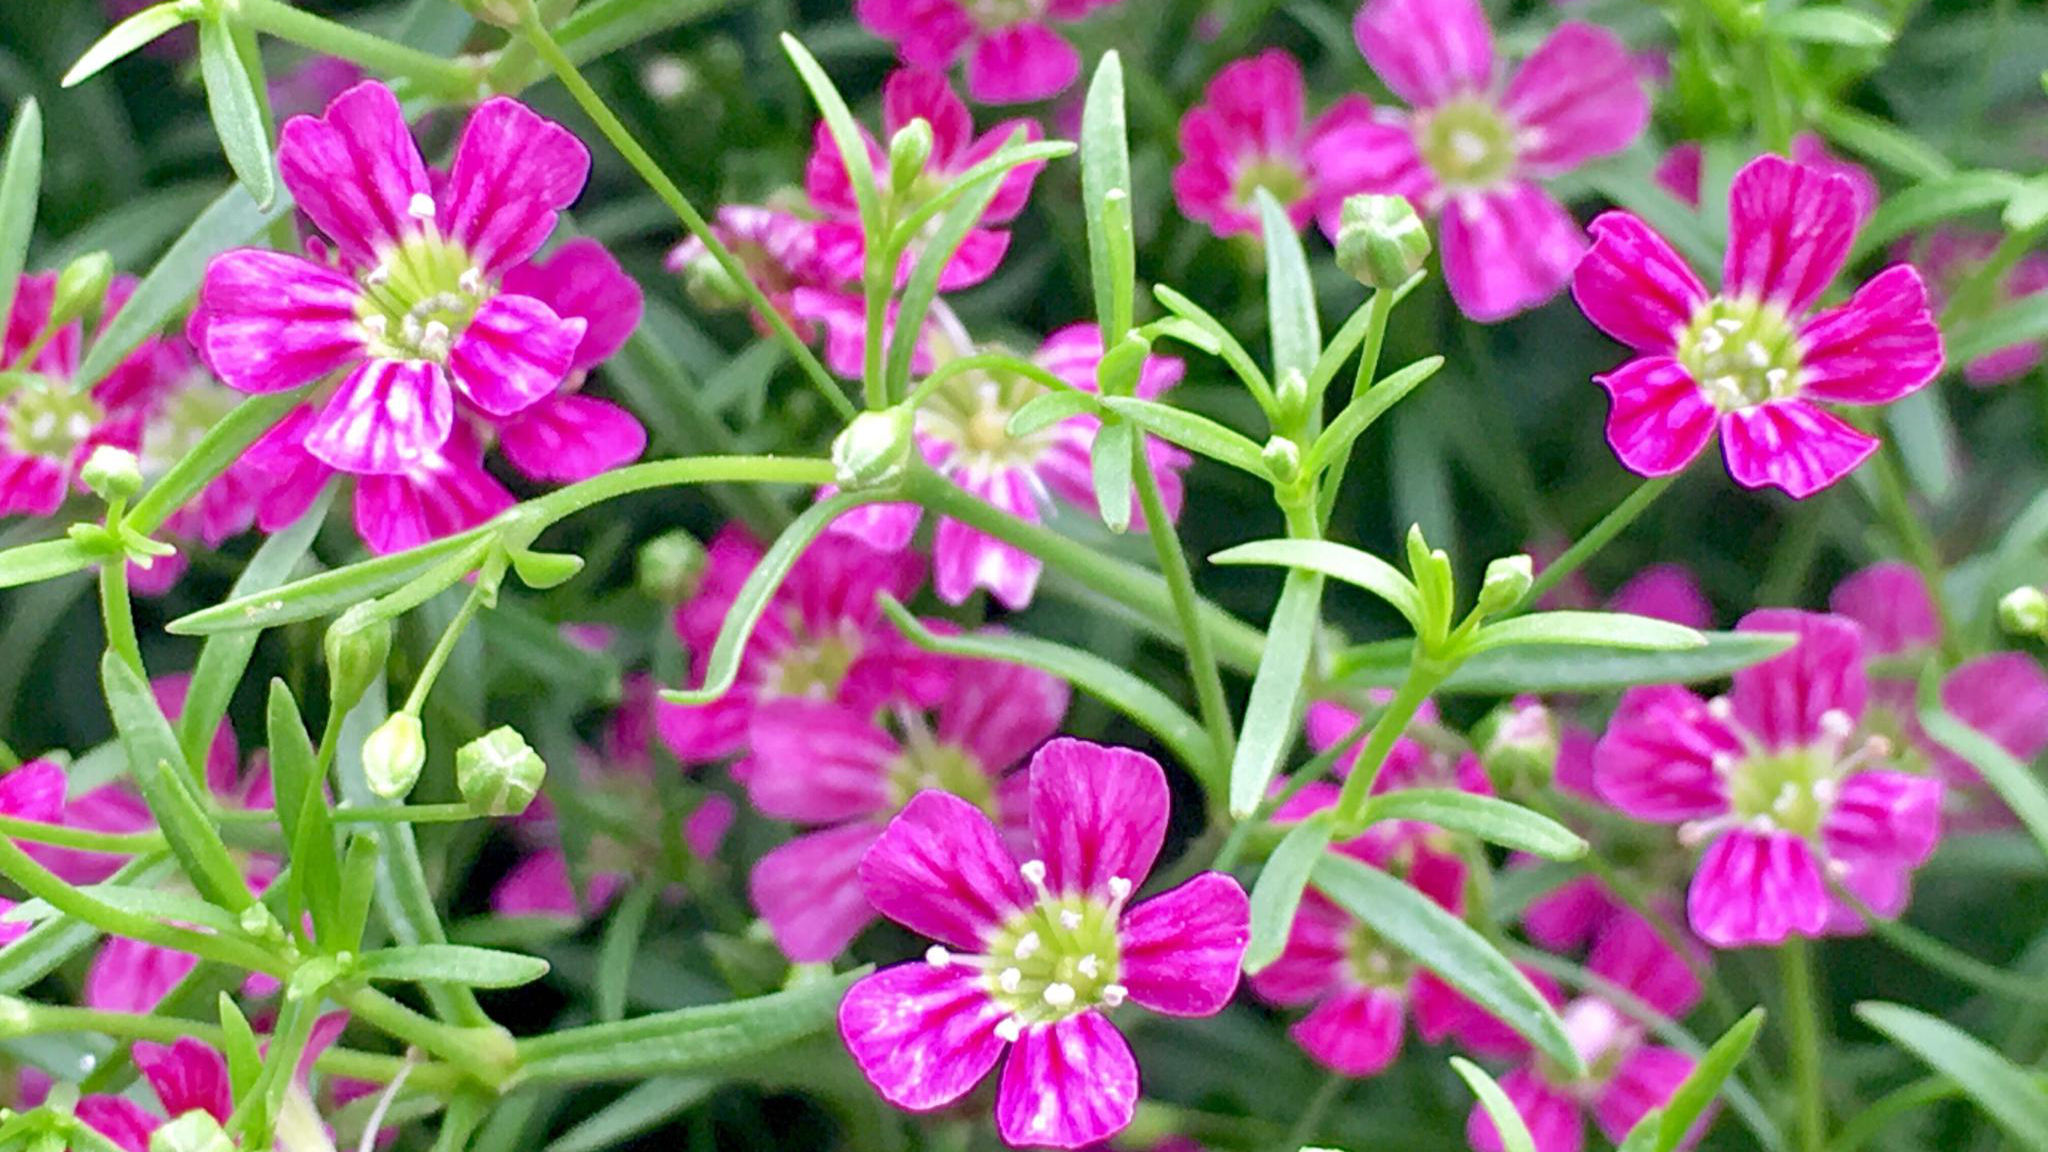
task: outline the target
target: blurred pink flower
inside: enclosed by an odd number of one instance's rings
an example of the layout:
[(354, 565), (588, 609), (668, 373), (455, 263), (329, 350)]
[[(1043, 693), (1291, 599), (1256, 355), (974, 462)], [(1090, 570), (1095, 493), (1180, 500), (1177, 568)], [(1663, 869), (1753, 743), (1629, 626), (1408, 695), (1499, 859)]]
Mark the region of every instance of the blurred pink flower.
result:
[(877, 36), (896, 44), (905, 64), (942, 72), (965, 56), (968, 90), (976, 102), (998, 104), (1033, 102), (1057, 95), (1077, 79), (1081, 66), (1080, 54), (1051, 27), (1053, 23), (1079, 19), (1118, 0), (856, 0), (855, 11), (862, 24)]
[[(1999, 245), (1999, 233), (1943, 229), (1897, 246), (1896, 255), (1913, 263), (1927, 280), (1936, 306), (1944, 305), (1961, 285), (1977, 273)], [(1966, 382), (1984, 388), (2012, 382), (2029, 374), (2043, 359), (2043, 344), (2037, 341), (2012, 345), (1986, 353), (1966, 363), (1963, 372)], [(2021, 257), (1995, 284), (1989, 303), (1993, 306), (2008, 304), (2048, 290), (2048, 256), (2032, 253)]]
[[(733, 253), (753, 281), (803, 341), (816, 339), (815, 324), (796, 312), (795, 295), (798, 290), (816, 288), (843, 289), (847, 286), (833, 263), (826, 261), (820, 253), (816, 222), (784, 208), (738, 204), (719, 207), (712, 224), (713, 232)], [(723, 276), (722, 270), (710, 272), (710, 256), (704, 243), (692, 236), (679, 244), (667, 255), (665, 266), (673, 273), (709, 278), (714, 283)], [(764, 317), (751, 316), (756, 329), (765, 335), (770, 330)]]

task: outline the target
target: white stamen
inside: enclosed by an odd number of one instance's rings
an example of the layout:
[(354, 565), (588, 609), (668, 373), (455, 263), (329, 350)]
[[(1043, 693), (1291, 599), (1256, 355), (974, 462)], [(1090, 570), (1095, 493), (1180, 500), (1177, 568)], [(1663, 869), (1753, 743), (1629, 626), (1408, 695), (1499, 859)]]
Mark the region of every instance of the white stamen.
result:
[(1047, 867), (1043, 860), (1034, 859), (1024, 862), (1020, 867), (1020, 873), (1027, 882), (1035, 888), (1043, 888), (1047, 875)]
[(387, 265), (380, 263), (371, 269), (365, 276), (365, 282), (372, 287), (379, 286), (388, 282), (391, 276), (391, 271)]
[(1104, 987), (1100, 994), (1100, 999), (1103, 1005), (1110, 1008), (1116, 1008), (1123, 1004), (1129, 995), (1128, 990), (1125, 986), (1118, 984), (1111, 984)]
[(1789, 378), (1789, 373), (1787, 369), (1780, 367), (1775, 367), (1765, 371), (1765, 378), (1768, 385), (1773, 394), (1782, 393)]
[(386, 334), (389, 324), (388, 317), (381, 314), (374, 314), (363, 319), (362, 323), (366, 329), (374, 335), (381, 338)]
[(1082, 975), (1091, 979), (1098, 977), (1100, 973), (1100, 962), (1097, 956), (1093, 954), (1087, 954), (1077, 964), (1077, 969)]
[(1839, 795), (1839, 781), (1829, 778), (1824, 778), (1813, 783), (1810, 788), (1811, 796), (1823, 806), (1831, 806)]
[(90, 419), (82, 413), (73, 413), (68, 418), (66, 424), (66, 431), (69, 437), (75, 440), (82, 440), (91, 433), (92, 425)]
[(1069, 1007), (1076, 1001), (1076, 992), (1072, 986), (1062, 982), (1055, 982), (1046, 986), (1042, 994), (1044, 1001), (1052, 1007), (1062, 1009)]
[(1726, 721), (1732, 718), (1733, 712), (1732, 702), (1726, 696), (1717, 696), (1707, 702), (1707, 710), (1710, 716), (1717, 720)]
[(950, 966), (952, 958), (948, 949), (939, 945), (933, 945), (927, 951), (925, 955), (926, 962), (932, 967), (938, 969), (944, 969)]
[(433, 220), (436, 216), (437, 210), (433, 197), (425, 192), (412, 194), (407, 208), (408, 214), (419, 220)]
[(1846, 861), (1839, 859), (1829, 859), (1825, 865), (1831, 877), (1837, 880), (1845, 879), (1849, 873), (1850, 869)]
[(1068, 930), (1076, 930), (1082, 926), (1082, 915), (1077, 911), (1069, 909), (1062, 911), (1059, 915), (1060, 926)]
[(1819, 722), (1822, 732), (1838, 740), (1847, 737), (1853, 730), (1856, 722), (1842, 709), (1828, 709), (1822, 715)]
[(483, 274), (479, 268), (472, 267), (463, 272), (458, 279), (458, 284), (462, 291), (472, 297), (481, 294), (483, 283)]
[(1021, 1037), (1022, 1022), (1014, 1017), (1007, 1017), (995, 1025), (994, 1034), (1002, 1041), (1014, 1043)]
[(1697, 347), (1700, 351), (1710, 355), (1718, 352), (1725, 345), (1726, 337), (1718, 328), (1710, 327), (1701, 331), (1696, 340)]
[(1743, 326), (1742, 321), (1727, 316), (1714, 321), (1713, 327), (1726, 334), (1732, 335), (1742, 330)]
[(1768, 350), (1758, 341), (1752, 340), (1746, 343), (1744, 350), (1744, 357), (1750, 365), (1757, 368), (1766, 367), (1770, 362), (1770, 356)]
[(1012, 967), (1002, 971), (998, 978), (998, 986), (1005, 993), (1014, 994), (1021, 988), (1022, 974), (1019, 968)]
[(1014, 957), (1019, 960), (1027, 960), (1039, 951), (1042, 946), (1042, 940), (1036, 932), (1030, 932), (1018, 940), (1014, 950)]
[(54, 413), (45, 411), (37, 415), (30, 423), (30, 436), (37, 439), (47, 439), (56, 429), (56, 417)]
[(452, 334), (448, 326), (440, 320), (431, 320), (425, 326), (419, 345), (421, 350), (431, 358), (442, 358), (448, 354), (452, 346)]
[(1132, 894), (1134, 890), (1133, 882), (1125, 877), (1117, 876), (1111, 876), (1107, 882), (1107, 888), (1113, 900), (1120, 902), (1127, 900)]

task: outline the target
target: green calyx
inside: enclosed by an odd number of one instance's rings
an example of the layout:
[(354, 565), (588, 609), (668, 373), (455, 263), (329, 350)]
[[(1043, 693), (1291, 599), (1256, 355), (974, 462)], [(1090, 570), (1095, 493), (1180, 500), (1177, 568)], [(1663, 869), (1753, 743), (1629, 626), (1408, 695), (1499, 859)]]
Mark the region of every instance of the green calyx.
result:
[(1251, 162), (1240, 169), (1232, 190), (1233, 201), (1244, 211), (1254, 211), (1255, 195), (1262, 187), (1281, 205), (1292, 205), (1308, 193), (1308, 177), (1298, 164), (1280, 159), (1263, 159)]
[(1796, 329), (1782, 310), (1764, 301), (1715, 297), (1700, 306), (1677, 339), (1678, 358), (1712, 404), (1723, 413), (1800, 394), (1802, 353)]

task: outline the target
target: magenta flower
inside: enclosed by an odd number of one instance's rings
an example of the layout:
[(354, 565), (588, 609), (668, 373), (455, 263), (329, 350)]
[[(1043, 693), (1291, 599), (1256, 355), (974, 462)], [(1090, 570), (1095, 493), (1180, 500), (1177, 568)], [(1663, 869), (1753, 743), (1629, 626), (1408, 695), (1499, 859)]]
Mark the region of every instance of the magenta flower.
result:
[[(2020, 652), (2002, 652), (1967, 659), (1945, 675), (1939, 690), (1943, 709), (2027, 764), (2048, 749), (2048, 676), (2036, 660)], [(1894, 676), (1872, 675), (1870, 710), (1864, 726), (1892, 739), (1899, 766), (1928, 773), (1943, 782), (1944, 822), (1950, 830), (1977, 831), (2009, 827), (2015, 818), (1971, 763), (1928, 738), (1918, 721), (1917, 678), (1909, 671)], [(1862, 625), (1870, 657), (1933, 657), (1941, 636), (1941, 618), (1924, 580), (1912, 566), (1896, 561), (1879, 563), (1853, 574), (1836, 587), (1830, 598), (1830, 609)]]
[[(1478, 795), (1493, 796), (1493, 788), (1478, 757), (1468, 751), (1448, 751), (1430, 737), (1442, 734), (1438, 711), (1433, 701), (1424, 701), (1407, 730), (1395, 741), (1373, 784), (1373, 794), (1414, 787), (1454, 789)], [(1329, 701), (1316, 701), (1307, 707), (1304, 723), (1309, 746), (1320, 754), (1336, 746), (1361, 723), (1361, 714)], [(1334, 765), (1334, 775), (1347, 778), (1356, 764), (1359, 741), (1340, 756)], [(1373, 705), (1383, 705), (1393, 697), (1390, 690), (1374, 689), (1368, 694)], [(1313, 785), (1299, 795), (1313, 796), (1319, 790)]]
[[(1538, 1152), (1579, 1152), (1584, 1146), (1587, 1114), (1609, 1141), (1619, 1144), (1645, 1113), (1665, 1105), (1696, 1064), (1684, 1053), (1647, 1042), (1645, 1025), (1605, 999), (1589, 993), (1561, 1006), (1566, 1034), (1589, 1072), (1573, 1079), (1525, 1048), (1526, 1060), (1499, 1081), (1529, 1129)], [(1620, 916), (1601, 933), (1586, 964), (1589, 970), (1670, 1019), (1682, 1019), (1700, 999), (1702, 986), (1689, 966), (1643, 919), (1631, 913)], [(1501, 1152), (1503, 1145), (1489, 1115), (1475, 1105), (1468, 1120), (1468, 1138), (1477, 1152)]]
[(277, 154), (282, 178), (301, 209), (337, 249), (338, 267), (275, 251), (240, 248), (210, 263), (190, 330), (193, 341), (218, 377), (241, 392), (266, 393), (298, 388), (338, 373), (344, 378), (303, 433), (305, 450), (333, 469), (365, 475), (399, 475), (429, 459), (452, 436), (458, 394), (466, 406), (488, 417), (509, 418), (552, 394), (571, 371), (587, 322), (562, 316), (540, 299), (502, 289), (501, 277), (537, 251), (582, 187), (589, 167), (588, 151), (567, 131), (507, 97), (488, 100), (470, 116), (445, 181), (428, 171), (393, 95), (381, 83), (367, 82), (342, 93), (321, 118), (298, 117), (284, 125)]
[(1159, 764), (1136, 751), (1062, 738), (1038, 750), (1029, 768), (1031, 858), (1018, 864), (993, 821), (972, 803), (945, 792), (920, 792), (895, 818), (860, 863), (860, 880), (874, 909), (937, 942), (923, 960), (886, 969), (855, 983), (840, 1006), (840, 1033), (859, 1068), (887, 1101), (910, 1111), (931, 1111), (960, 1099), (1007, 1057), (997, 1093), (998, 1132), (1010, 1146), (1076, 1148), (1110, 1137), (1130, 1124), (1139, 1091), (1138, 1070), (1129, 1046), (1104, 1013), (1129, 1001), (1171, 1016), (1212, 1016), (1231, 1000), (1249, 931), (1249, 902), (1234, 878), (1208, 871), (1161, 895), (1127, 907), (1158, 855), (1167, 827), (1170, 791)]
[[(1044, 384), (993, 369), (956, 374), (940, 387), (916, 414), (916, 436), (924, 458), (935, 469), (980, 500), (1031, 523), (1041, 522), (1054, 495), (1099, 515), (1092, 475), (1091, 451), (1101, 423), (1094, 416), (1075, 416), (1025, 436), (1012, 436), (1006, 428), (1013, 413), (1048, 390)], [(1020, 609), (1030, 604), (1043, 566), (1041, 559), (950, 518), (939, 519), (933, 542), (934, 586), (942, 599), (958, 605), (985, 587), (1007, 608)], [(1033, 361), (1077, 389), (1097, 391), (1096, 369), (1103, 355), (1098, 327), (1081, 322), (1057, 331), (1042, 344)], [(834, 530), (891, 550), (908, 546), (922, 512), (913, 504), (882, 504), (859, 509), (835, 522)], [(1181, 472), (1192, 460), (1184, 451), (1150, 436), (1146, 447), (1169, 513), (1177, 516), (1182, 500)], [(1154, 399), (1179, 382), (1185, 365), (1171, 357), (1151, 356), (1142, 369), (1134, 392), (1142, 398)], [(944, 337), (933, 342), (966, 355), (972, 343), (950, 313), (935, 309)], [(1133, 490), (1131, 522), (1143, 526)]]
[(965, 800), (996, 823), (1012, 847), (1029, 846), (1025, 775), (1010, 771), (1057, 731), (1071, 695), (1065, 681), (1021, 665), (963, 660), (952, 663), (944, 694), (930, 715), (901, 705), (887, 712), (895, 726), (880, 725), (872, 713), (839, 703), (789, 697), (764, 704), (755, 715), (745, 781), (750, 800), (764, 815), (813, 828), (761, 858), (749, 879), (750, 896), (786, 954), (799, 963), (827, 962), (838, 955), (877, 917), (861, 887), (857, 865), (892, 816), (921, 791), (941, 791)]
[[(63, 824), (67, 780), (63, 767), (48, 759), (36, 759), (24, 763), (0, 777), (0, 815), (13, 819), (48, 824)], [(30, 925), (25, 922), (0, 919), (0, 946), (13, 943), (29, 930)], [(14, 900), (0, 898), (0, 915), (10, 911), (17, 905)]]
[[(712, 224), (713, 233), (735, 256), (772, 305), (806, 343), (816, 338), (816, 325), (796, 312), (795, 295), (800, 288), (844, 289), (846, 285), (834, 261), (827, 261), (820, 252), (816, 223), (796, 213), (774, 206), (726, 205), (719, 208)], [(710, 283), (721, 283), (724, 274), (712, 263), (704, 242), (692, 236), (673, 248), (664, 262), (670, 272), (708, 278)], [(766, 336), (770, 330), (764, 317), (750, 316), (757, 330)]]
[[(1898, 256), (1911, 260), (1928, 280), (1933, 298), (1938, 304), (1946, 301), (1962, 283), (1976, 273), (1996, 248), (2001, 236), (1995, 233), (1943, 229), (1898, 247)], [(2009, 383), (2027, 375), (2042, 360), (2043, 346), (2039, 341), (2008, 346), (1977, 357), (1964, 366), (1964, 379), (1974, 386), (1986, 387)], [(2000, 279), (1989, 303), (1994, 306), (2009, 304), (2048, 289), (2048, 257), (2037, 253), (2024, 256)]]
[(1833, 309), (1811, 311), (1845, 262), (1855, 229), (1855, 197), (1850, 181), (1765, 155), (1739, 171), (1730, 189), (1730, 241), (1720, 294), (1711, 296), (1679, 255), (1649, 226), (1626, 212), (1605, 212), (1591, 226), (1597, 242), (1574, 276), (1574, 297), (1596, 326), (1643, 355), (1596, 380), (1612, 397), (1608, 441), (1625, 466), (1643, 476), (1677, 473), (1701, 453), (1718, 429), (1730, 474), (1745, 487), (1775, 486), (1800, 499), (1831, 485), (1877, 450), (1879, 443), (1820, 404), (1883, 405), (1915, 391), (1937, 375), (1942, 363), (1942, 342), (1919, 275), (1906, 264), (1890, 267)]
[(1793, 650), (1734, 674), (1732, 693), (1709, 702), (1680, 687), (1637, 688), (1627, 693), (1594, 756), (1598, 789), (1613, 806), (1638, 819), (1681, 825), (1681, 841), (1708, 846), (1689, 890), (1688, 915), (1694, 932), (1716, 948), (1781, 943), (1788, 937), (1858, 930), (1862, 919), (1828, 890), (1837, 883), (1881, 916), (1896, 917), (1907, 903), (1909, 874), (1931, 854), (1938, 838), (1941, 784), (1930, 778), (1874, 766), (1890, 751), (1885, 739), (1853, 740), (1869, 696), (1862, 630), (1844, 617), (1771, 609), (1751, 612), (1737, 630), (1790, 632), (1800, 638)]
[[(166, 342), (165, 356), (183, 364), (183, 369), (147, 412), (140, 432), (138, 458), (145, 481), (153, 484), (195, 448), (201, 439), (240, 402), (240, 395), (218, 384), (190, 355), (181, 341)], [(149, 569), (129, 564), (130, 585), (138, 595), (160, 595), (174, 585), (187, 565), (182, 547), (192, 542), (212, 549), (253, 527), (265, 495), (263, 486), (247, 467), (231, 467), (167, 519), (158, 534), (181, 546), (181, 553), (156, 558)]]
[[(1794, 136), (1789, 152), (1790, 159), (1797, 164), (1826, 174), (1839, 175), (1849, 182), (1854, 200), (1854, 216), (1858, 227), (1866, 222), (1877, 207), (1881, 192), (1877, 182), (1861, 165), (1837, 156), (1816, 133), (1806, 132)], [(1700, 206), (1703, 157), (1701, 145), (1685, 141), (1669, 149), (1655, 168), (1653, 175), (1657, 182), (1675, 197), (1696, 209)]]
[(1346, 97), (1305, 128), (1305, 82), (1297, 60), (1277, 47), (1226, 66), (1209, 81), (1202, 102), (1184, 114), (1178, 131), (1182, 158), (1172, 176), (1176, 204), (1186, 217), (1206, 223), (1219, 237), (1257, 231), (1260, 225), (1255, 193), (1263, 187), (1284, 208), (1297, 228), (1318, 219), (1333, 236), (1344, 196), (1364, 189), (1338, 161), (1353, 134), (1371, 127), (1371, 106), (1361, 97)]
[[(80, 363), (83, 327), (76, 321), (49, 332), (58, 274), (47, 272), (22, 276), (0, 337), (0, 365), (19, 374), (11, 387), (0, 391), (0, 517), (18, 514), (49, 516), (78, 485), (78, 472), (94, 448), (106, 445), (134, 451), (138, 448), (144, 420), (162, 391), (179, 378), (181, 359), (158, 338), (147, 339), (104, 379), (84, 392), (71, 387)], [(123, 275), (109, 289), (102, 325), (125, 303), (136, 281)]]
[(338, 97), (367, 78), (365, 72), (353, 62), (330, 56), (314, 56), (273, 74), (266, 84), (274, 117), (284, 122), (299, 115), (318, 116)]
[[(883, 125), (888, 138), (918, 118), (926, 121), (933, 133), (933, 146), (922, 172), (911, 188), (891, 189), (886, 148), (862, 129), (882, 195), (893, 197), (901, 214), (913, 213), (953, 178), (1000, 150), (1019, 129), (1028, 141), (1040, 140), (1042, 131), (1035, 121), (1015, 119), (1002, 122), (977, 138), (971, 114), (940, 73), (915, 68), (896, 71), (885, 81), (882, 97)], [(813, 205), (825, 218), (815, 226), (816, 253), (824, 268), (843, 283), (862, 279), (866, 244), (846, 163), (826, 125), (820, 121), (806, 171), (806, 188)], [(970, 231), (948, 262), (939, 282), (941, 291), (953, 291), (979, 284), (993, 274), (1007, 250), (1011, 235), (1000, 227), (1015, 219), (1025, 206), (1042, 161), (1018, 165), (1004, 179), (976, 228)], [(906, 281), (917, 257), (919, 244), (903, 255), (898, 280)]]
[[(80, 1098), (74, 1115), (125, 1152), (149, 1152), (151, 1135), (167, 1121), (197, 1110), (226, 1125), (234, 1111), (233, 1089), (226, 1058), (216, 1049), (200, 1040), (183, 1038), (168, 1046), (150, 1042), (136, 1042), (132, 1050), (136, 1067), (150, 1087), (164, 1113), (160, 1118), (127, 1096), (96, 1094)], [(319, 1121), (306, 1090), (306, 1080), (317, 1057), (336, 1041), (348, 1022), (345, 1013), (322, 1015), (314, 1024), (306, 1046), (300, 1057), (285, 1107), (317, 1125)]]
[[(810, 546), (786, 576), (757, 625), (742, 660), (737, 683), (719, 700), (703, 705), (658, 704), (656, 721), (659, 735), (683, 764), (721, 761), (748, 749), (754, 717), (765, 704), (783, 697), (842, 702), (869, 713), (898, 700), (929, 707), (943, 695), (952, 676), (949, 664), (912, 648), (882, 615), (877, 599), (884, 593), (906, 601), (924, 584), (924, 565), (914, 553), (881, 553), (852, 538), (828, 533)], [(677, 610), (675, 626), (694, 661), (693, 673), (700, 682), (707, 673), (711, 648), (741, 586), (762, 556), (761, 548), (740, 527), (728, 526), (709, 545), (707, 564), (696, 594)]]
[(1073, 21), (1118, 0), (855, 0), (857, 18), (875, 35), (896, 44), (905, 64), (942, 73), (965, 55), (968, 91), (976, 102), (995, 104), (1027, 103), (1049, 98), (1067, 89), (1080, 74), (1081, 55), (1050, 26), (1053, 21)]
[(1372, 0), (1360, 9), (1353, 29), (1359, 48), (1382, 81), (1413, 108), (1407, 113), (1385, 111), (1325, 141), (1313, 158), (1323, 177), (1357, 191), (1405, 195), (1422, 211), (1441, 215), (1440, 244), (1446, 283), (1461, 312), (1485, 323), (1546, 303), (1564, 289), (1587, 244), (1574, 219), (1538, 182), (1628, 147), (1647, 124), (1650, 104), (1636, 65), (1619, 39), (1604, 29), (1573, 21), (1562, 24), (1502, 84), (1492, 34), (1478, 0)]

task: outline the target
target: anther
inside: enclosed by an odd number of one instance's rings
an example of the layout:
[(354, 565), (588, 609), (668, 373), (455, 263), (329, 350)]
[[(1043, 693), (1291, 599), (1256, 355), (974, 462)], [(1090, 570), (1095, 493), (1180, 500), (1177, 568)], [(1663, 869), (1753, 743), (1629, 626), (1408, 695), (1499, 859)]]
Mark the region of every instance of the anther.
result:
[(926, 962), (933, 968), (942, 969), (949, 967), (952, 962), (952, 956), (948, 949), (939, 945), (933, 945), (925, 953)]
[(1022, 1023), (1015, 1017), (1006, 1017), (995, 1025), (994, 1032), (997, 1038), (1005, 1042), (1014, 1043), (1021, 1037)]
[(1027, 933), (1017, 941), (1013, 954), (1017, 960), (1027, 960), (1039, 951), (1042, 946), (1042, 940), (1035, 931)]
[(391, 277), (391, 269), (386, 265), (380, 263), (371, 269), (365, 276), (365, 282), (372, 287), (380, 286), (388, 282)]
[(1043, 990), (1042, 997), (1047, 1004), (1057, 1009), (1072, 1007), (1076, 999), (1076, 991), (1071, 985), (1061, 982), (1053, 982)]
[(1828, 709), (1821, 716), (1819, 721), (1821, 729), (1824, 733), (1839, 740), (1849, 735), (1854, 730), (1855, 722), (1846, 712), (1840, 709)]
[(1069, 909), (1060, 911), (1059, 922), (1062, 927), (1070, 931), (1079, 929), (1083, 921), (1082, 915), (1076, 910)]
[(1100, 996), (1101, 1003), (1106, 1007), (1115, 1008), (1123, 1004), (1128, 996), (1128, 989), (1120, 984), (1106, 985), (1101, 991)]
[(1024, 862), (1020, 867), (1020, 873), (1025, 881), (1033, 887), (1037, 889), (1043, 890), (1047, 875), (1047, 867), (1043, 860), (1034, 859)]
[(1020, 969), (1013, 967), (1002, 970), (998, 978), (998, 986), (1004, 993), (1015, 994), (1021, 988), (1022, 974)]
[(1107, 882), (1107, 889), (1113, 900), (1120, 902), (1127, 900), (1132, 894), (1134, 890), (1133, 882), (1127, 878), (1119, 876), (1111, 876)]
[(458, 279), (458, 285), (463, 292), (473, 297), (481, 294), (483, 286), (483, 275), (479, 268), (472, 267), (463, 272)]
[(417, 219), (424, 221), (434, 219), (437, 212), (435, 202), (432, 196), (423, 192), (412, 194), (407, 208), (408, 214)]
[(1081, 975), (1093, 979), (1100, 975), (1100, 962), (1097, 956), (1091, 953), (1084, 956), (1078, 961), (1076, 966)]
[(1732, 718), (1733, 714), (1732, 702), (1725, 696), (1717, 696), (1707, 702), (1707, 711), (1715, 720), (1726, 721)]

